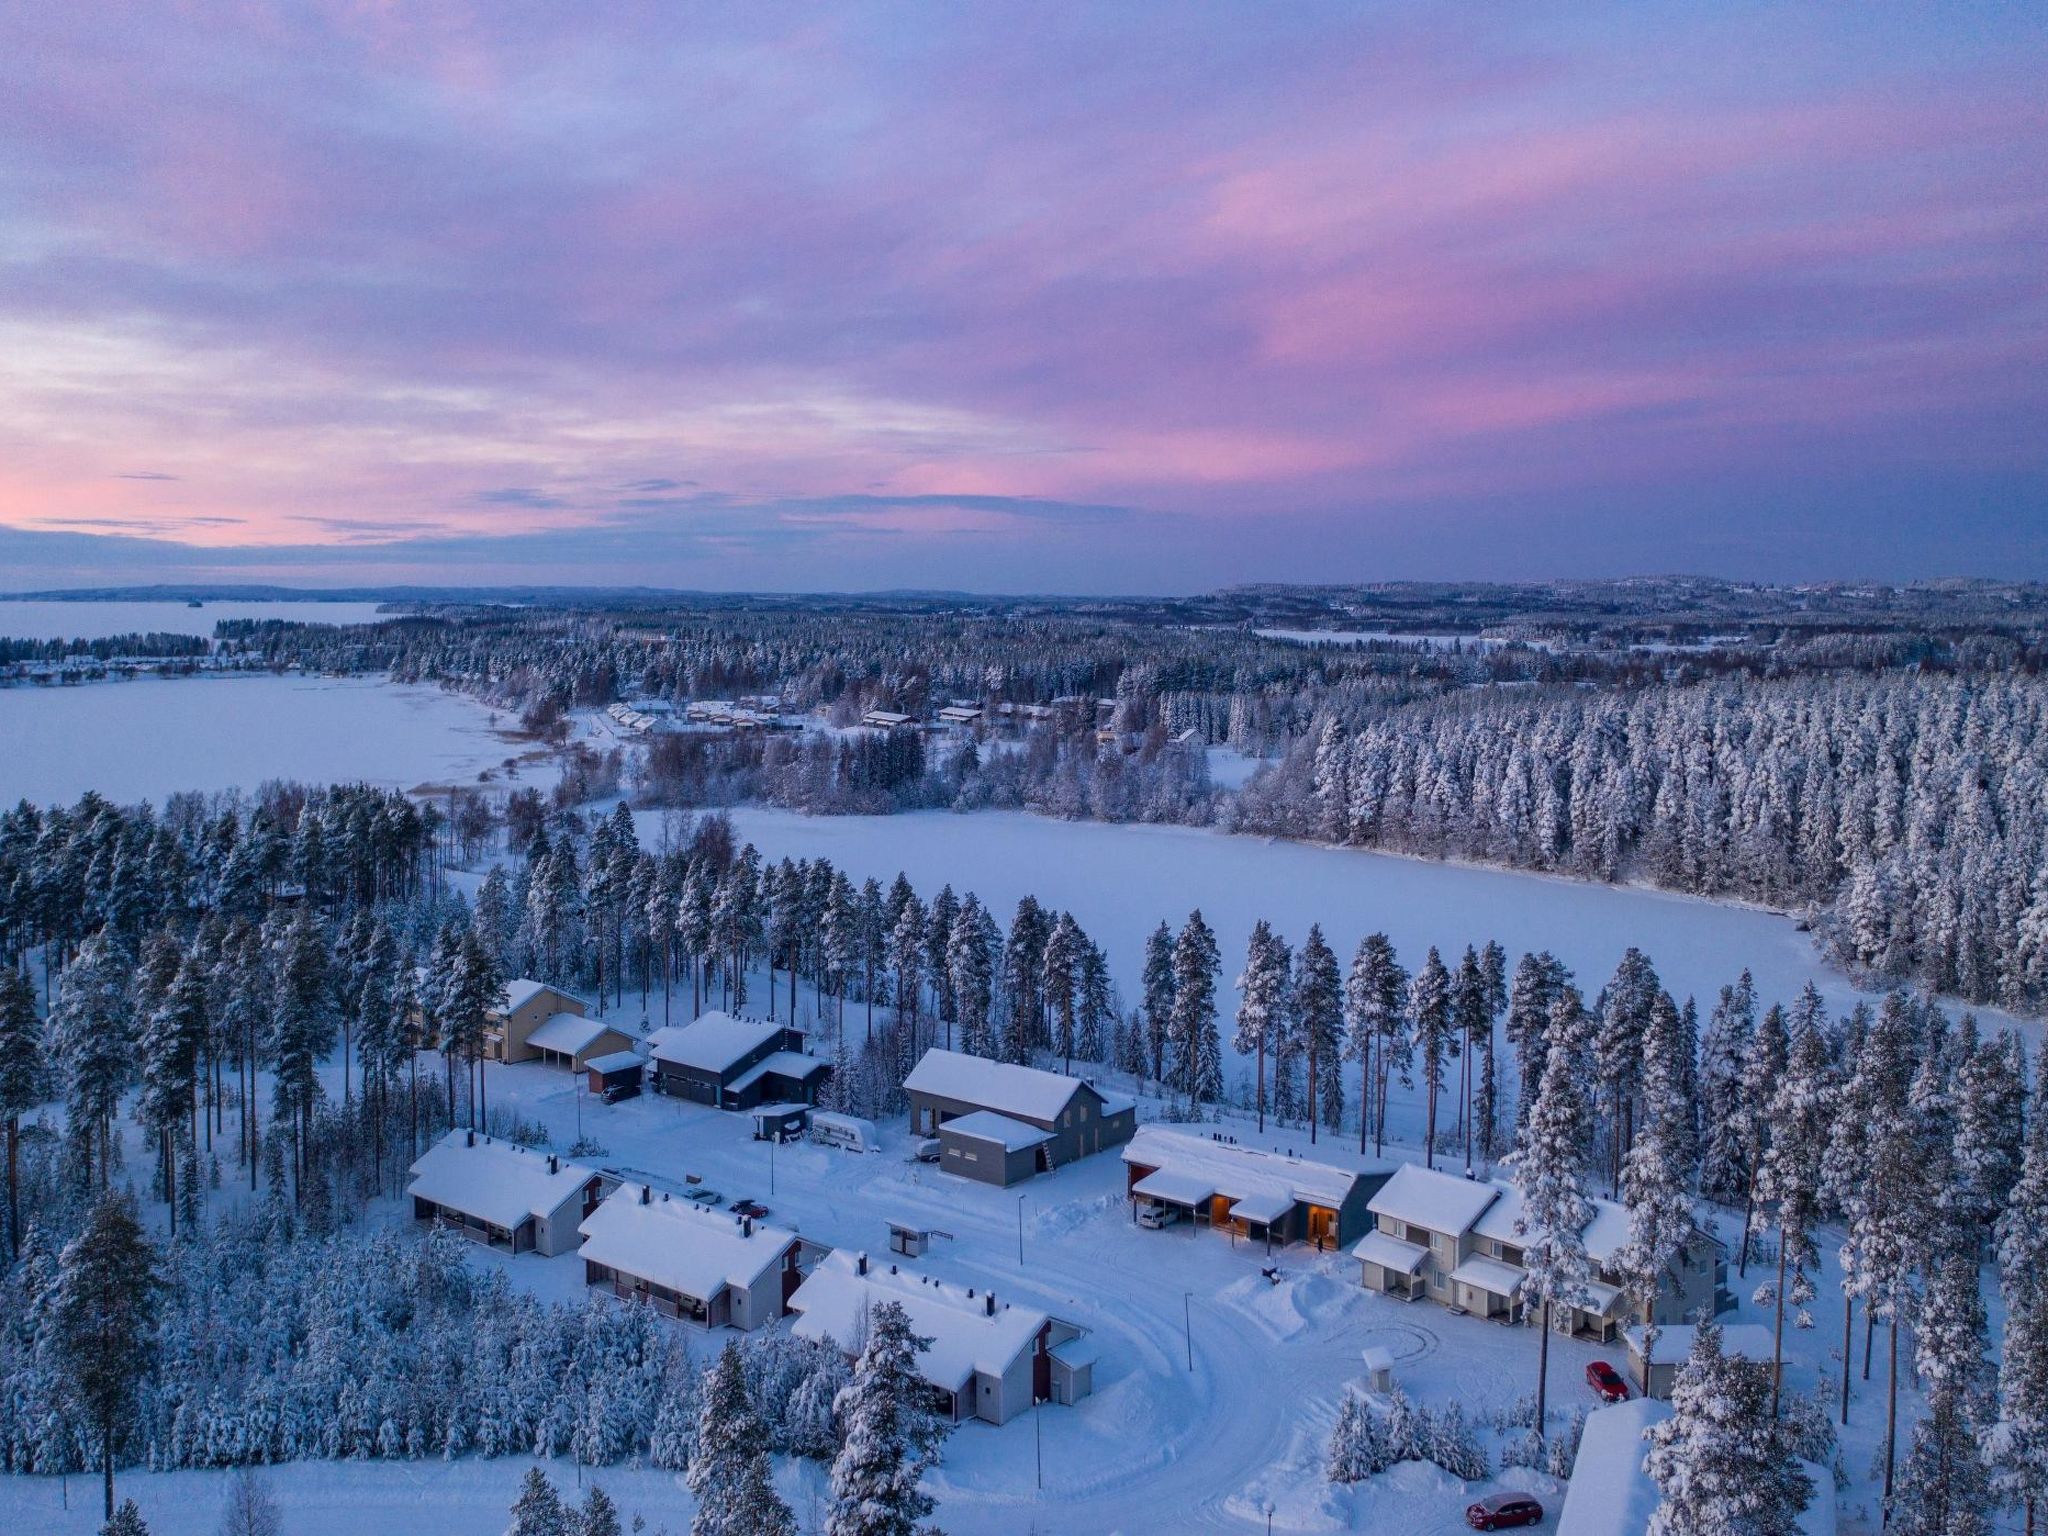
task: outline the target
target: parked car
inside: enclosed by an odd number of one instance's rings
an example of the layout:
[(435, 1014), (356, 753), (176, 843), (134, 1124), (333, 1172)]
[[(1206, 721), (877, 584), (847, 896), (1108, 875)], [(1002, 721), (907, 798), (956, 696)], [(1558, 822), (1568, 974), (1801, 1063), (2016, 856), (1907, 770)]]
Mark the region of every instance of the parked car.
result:
[(717, 1206), (723, 1203), (723, 1197), (717, 1192), (706, 1187), (699, 1186), (688, 1190), (686, 1198), (708, 1208)]
[(941, 1159), (943, 1148), (941, 1141), (936, 1137), (919, 1138), (914, 1145), (914, 1154), (917, 1161), (925, 1163), (938, 1163)]
[(1136, 1211), (1136, 1224), (1149, 1229), (1162, 1229), (1180, 1220), (1181, 1208), (1162, 1201), (1148, 1200), (1140, 1202)]
[(1610, 1363), (1603, 1361), (1595, 1361), (1587, 1366), (1586, 1378), (1589, 1385), (1606, 1403), (1617, 1403), (1628, 1400), (1630, 1393), (1627, 1383)]
[(757, 1220), (765, 1219), (770, 1213), (770, 1209), (752, 1198), (734, 1200), (728, 1208), (735, 1214)]
[(1475, 1530), (1487, 1531), (1539, 1524), (1544, 1518), (1543, 1508), (1535, 1498), (1523, 1493), (1506, 1492), (1489, 1495), (1467, 1506), (1466, 1517), (1468, 1525)]

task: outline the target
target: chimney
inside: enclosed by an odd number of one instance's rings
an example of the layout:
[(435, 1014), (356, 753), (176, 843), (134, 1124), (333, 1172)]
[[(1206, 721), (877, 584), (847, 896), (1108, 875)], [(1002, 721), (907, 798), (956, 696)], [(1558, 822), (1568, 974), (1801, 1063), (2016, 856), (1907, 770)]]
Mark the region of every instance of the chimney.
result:
[(647, 1205), (651, 1203), (651, 1190), (649, 1186), (643, 1184), (640, 1195), (640, 1204)]
[(466, 1133), (466, 1145), (470, 1148), (474, 1148), (476, 1144), (476, 1134), (473, 1128)]
[(863, 1252), (856, 1255), (856, 1274), (865, 1278), (868, 1271), (868, 1256)]
[(991, 1317), (995, 1316), (996, 1306), (996, 1298), (992, 1291), (985, 1295), (985, 1315)]

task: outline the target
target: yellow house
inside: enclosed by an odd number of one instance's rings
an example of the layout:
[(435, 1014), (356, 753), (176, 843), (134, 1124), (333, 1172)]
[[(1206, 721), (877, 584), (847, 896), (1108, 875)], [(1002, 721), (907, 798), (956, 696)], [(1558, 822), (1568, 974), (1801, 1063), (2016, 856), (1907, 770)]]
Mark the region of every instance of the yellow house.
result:
[(488, 1014), (483, 1048), (487, 1059), (505, 1064), (537, 1060), (581, 1070), (589, 1058), (633, 1048), (633, 1037), (601, 1020), (586, 1017), (587, 1004), (581, 999), (537, 980), (522, 978), (508, 982), (500, 1006)]

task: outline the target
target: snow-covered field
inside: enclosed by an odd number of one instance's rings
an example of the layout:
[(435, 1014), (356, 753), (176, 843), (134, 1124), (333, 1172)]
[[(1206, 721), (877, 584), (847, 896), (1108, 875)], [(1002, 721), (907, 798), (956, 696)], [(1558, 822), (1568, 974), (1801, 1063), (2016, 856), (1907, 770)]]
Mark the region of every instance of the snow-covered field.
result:
[(123, 803), (188, 790), (253, 789), (267, 779), (291, 778), (312, 782), (364, 781), (391, 788), (469, 782), (531, 748), (503, 734), (518, 723), (458, 694), (370, 679), (260, 675), (129, 680), (72, 687), (0, 688), (0, 804), (70, 802), (88, 788)]
[(93, 639), (132, 633), (159, 633), (212, 637), (216, 624), (224, 620), (273, 620), (340, 625), (372, 622), (380, 616), (377, 603), (298, 601), (259, 602), (235, 601), (208, 602), (197, 608), (177, 601), (63, 601), (0, 599), (0, 636), (19, 639)]
[[(1548, 949), (1572, 968), (1589, 995), (1605, 983), (1629, 945), (1647, 952), (1674, 997), (1694, 996), (1705, 1016), (1722, 986), (1750, 968), (1762, 1000), (1790, 1002), (1810, 978), (1835, 1011), (1866, 995), (1826, 962), (1792, 920), (1766, 911), (1653, 890), (1226, 834), (1195, 828), (1059, 821), (1012, 812), (925, 812), (887, 817), (813, 817), (772, 809), (744, 808), (732, 812), (736, 829), (770, 858), (826, 855), (856, 879), (905, 873), (927, 901), (948, 881), (958, 894), (972, 888), (1005, 921), (1022, 895), (1071, 912), (1095, 941), (1105, 946), (1127, 1006), (1135, 1001), (1145, 937), (1162, 918), (1178, 926), (1191, 907), (1200, 907), (1223, 951), (1226, 1011), (1235, 1007), (1234, 983), (1253, 924), (1262, 917), (1297, 946), (1316, 921), (1345, 965), (1364, 934), (1385, 930), (1412, 972), (1433, 944), (1453, 966), (1466, 945), (1498, 939), (1512, 962), (1522, 953)], [(642, 816), (643, 838), (658, 834), (658, 818)]]

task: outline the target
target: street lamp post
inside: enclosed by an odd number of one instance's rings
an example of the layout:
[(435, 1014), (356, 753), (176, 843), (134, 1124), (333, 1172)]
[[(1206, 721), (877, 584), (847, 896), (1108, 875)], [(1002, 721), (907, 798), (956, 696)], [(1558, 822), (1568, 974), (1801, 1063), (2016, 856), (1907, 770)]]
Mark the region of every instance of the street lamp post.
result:
[(1024, 1264), (1024, 1225), (1023, 1221), (1025, 1196), (1021, 1193), (1018, 1197), (1017, 1211), (1018, 1219), (1018, 1249), (1020, 1270)]
[(1184, 1291), (1184, 1326), (1186, 1335), (1187, 1359), (1187, 1368), (1191, 1372), (1193, 1367), (1192, 1352), (1191, 1311), (1191, 1291)]

